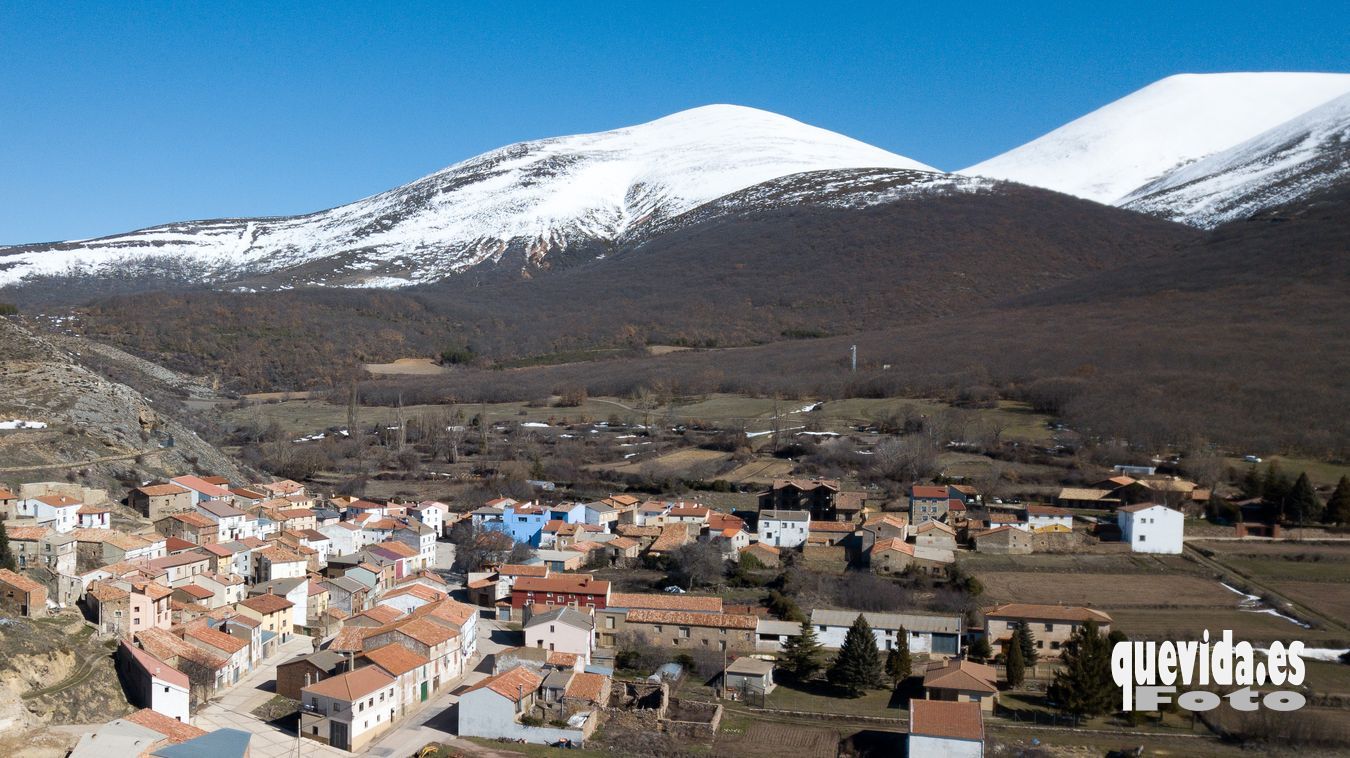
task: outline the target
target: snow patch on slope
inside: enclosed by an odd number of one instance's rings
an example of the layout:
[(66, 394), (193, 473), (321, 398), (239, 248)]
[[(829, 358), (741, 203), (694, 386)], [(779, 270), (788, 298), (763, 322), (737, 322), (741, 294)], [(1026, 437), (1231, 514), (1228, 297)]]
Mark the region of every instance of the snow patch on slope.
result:
[(1290, 202), (1350, 175), (1350, 93), (1308, 112), (1250, 140), (1183, 167), (1131, 193), (1120, 204), (1126, 208), (1180, 220), (1206, 228), (1251, 215), (1262, 210)]
[(1022, 146), (957, 172), (1005, 179), (1050, 189), (1112, 205), (1138, 188), (1183, 165), (1237, 145), (1350, 91), (1350, 74), (1292, 73), (1182, 74), (1165, 78), (1054, 130)]

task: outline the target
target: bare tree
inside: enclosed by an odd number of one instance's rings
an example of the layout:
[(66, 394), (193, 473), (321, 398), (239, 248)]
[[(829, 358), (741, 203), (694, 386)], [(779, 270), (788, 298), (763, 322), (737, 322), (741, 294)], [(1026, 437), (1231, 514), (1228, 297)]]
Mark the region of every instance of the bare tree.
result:
[(888, 439), (876, 447), (873, 464), (874, 474), (896, 482), (912, 482), (932, 478), (938, 471), (938, 448), (933, 439), (926, 435), (912, 434), (901, 437)]

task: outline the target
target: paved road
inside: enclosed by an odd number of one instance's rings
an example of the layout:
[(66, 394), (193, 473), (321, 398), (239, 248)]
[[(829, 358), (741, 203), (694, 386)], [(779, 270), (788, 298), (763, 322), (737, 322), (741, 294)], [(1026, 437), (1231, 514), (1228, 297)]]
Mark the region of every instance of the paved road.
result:
[[(250, 713), (273, 697), (277, 664), (312, 649), (310, 637), (298, 636), (281, 648), (272, 658), (197, 713), (193, 721), (194, 725), (209, 731), (220, 728), (235, 728), (254, 734), (250, 747), (253, 758), (288, 758), (292, 756), (350, 758), (353, 754), (309, 740), (297, 740), (295, 733), (259, 719)], [(488, 758), (515, 755), (492, 750), (455, 737), (457, 714), (458, 692), (488, 676), (491, 671), (492, 657), (503, 648), (520, 644), (519, 633), (507, 630), (497, 622), (484, 619), (479, 622), (478, 650), (471, 670), (461, 681), (429, 701), (421, 708), (401, 721), (399, 726), (366, 749), (363, 754), (391, 758), (406, 758), (431, 741), (451, 745), (465, 754)]]
[(309, 740), (301, 740), (297, 753), (297, 735), (251, 715), (252, 711), (268, 701), (275, 695), (276, 664), (312, 650), (311, 637), (298, 635), (284, 645), (266, 662), (197, 713), (193, 720), (194, 725), (208, 731), (220, 728), (234, 728), (254, 734), (250, 744), (250, 753), (253, 758), (284, 758), (294, 756), (328, 756), (348, 758), (353, 754)]
[(428, 702), (425, 708), (403, 720), (399, 726), (366, 749), (368, 755), (392, 758), (406, 758), (428, 743), (436, 742), (450, 746), (466, 754), (488, 758), (514, 754), (495, 751), (456, 737), (458, 693), (487, 677), (491, 672), (492, 658), (502, 648), (520, 645), (519, 633), (508, 631), (498, 622), (480, 619), (478, 646), (473, 668), (459, 683)]

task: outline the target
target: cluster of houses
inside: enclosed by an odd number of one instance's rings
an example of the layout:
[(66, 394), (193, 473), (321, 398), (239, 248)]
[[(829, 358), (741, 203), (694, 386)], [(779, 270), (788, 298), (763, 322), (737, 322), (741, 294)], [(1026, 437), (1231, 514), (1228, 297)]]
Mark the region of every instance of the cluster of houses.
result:
[[(117, 641), (116, 664), (130, 701), (144, 709), (137, 718), (155, 723), (119, 720), (100, 729), (89, 746), (113, 744), (159, 745), (147, 732), (170, 721), (183, 726), (168, 743), (191, 742), (193, 709), (216, 693), (239, 682), (265, 662), (277, 664), (279, 692), (303, 703), (303, 736), (357, 751), (415, 705), (459, 680), (476, 650), (478, 609), (452, 600), (446, 582), (433, 572), (437, 538), (443, 535), (450, 511), (443, 503), (385, 504), (350, 498), (319, 499), (291, 480), (236, 485), (221, 477), (184, 476), (132, 488), (125, 503), (149, 521), (114, 528), (106, 495), (63, 483), (25, 483), (18, 494), (0, 488), (0, 510), (19, 571), (0, 570), (0, 608), (19, 615), (38, 616), (67, 607), (78, 607), (99, 633)], [(383, 684), (373, 704), (362, 701), (363, 687), (375, 680)]]
[[(131, 701), (145, 710), (97, 730), (89, 744), (186, 745), (205, 736), (190, 726), (194, 707), (267, 663), (276, 663), (276, 692), (300, 703), (301, 737), (360, 753), (422, 703), (457, 684), (474, 665), (480, 611), (522, 625), (524, 644), (496, 655), (491, 675), (462, 693), (459, 709), (460, 734), (551, 743), (585, 741), (614, 699), (613, 658), (630, 637), (670, 651), (724, 656), (723, 689), (731, 698), (765, 694), (774, 689), (773, 658), (802, 625), (773, 618), (758, 607), (726, 605), (721, 597), (672, 592), (624, 593), (584, 569), (666, 554), (696, 541), (716, 545), (726, 559), (777, 565), (790, 550), (810, 561), (843, 561), (888, 574), (916, 571), (942, 576), (963, 548), (1016, 554), (1075, 531), (1075, 517), (1066, 506), (986, 503), (972, 487), (915, 485), (906, 512), (868, 512), (863, 493), (847, 492), (834, 480), (780, 479), (760, 495), (756, 513), (726, 514), (696, 503), (616, 495), (594, 502), (549, 504), (500, 498), (468, 513), (452, 513), (443, 502), (382, 503), (347, 497), (320, 498), (295, 481), (235, 484), (219, 477), (182, 476), (133, 488), (126, 503), (150, 523), (115, 529), (106, 496), (62, 483), (23, 484), (18, 494), (0, 489), (0, 506), (19, 571), (0, 570), (0, 609), (34, 617), (54, 608), (77, 606), (101, 633), (117, 641), (116, 662)], [(924, 750), (945, 740), (952, 755), (982, 741), (982, 713), (992, 710), (998, 691), (994, 668), (964, 658), (966, 642), (982, 633), (996, 649), (1007, 645), (1020, 625), (1032, 629), (1043, 659), (1053, 659), (1075, 629), (1090, 621), (1109, 628), (1110, 617), (1094, 609), (1011, 604), (987, 610), (985, 630), (968, 629), (963, 614), (809, 609), (806, 619), (825, 648), (838, 648), (859, 614), (866, 618), (883, 653), (903, 642), (921, 661), (925, 699), (914, 704), (910, 741)], [(467, 603), (457, 601), (435, 568), (437, 543), (460, 519), (532, 547), (528, 560), (487, 567), (466, 577)], [(1181, 510), (1143, 497), (1126, 504), (1123, 490), (1115, 509), (1120, 538), (1142, 552), (1180, 552)]]

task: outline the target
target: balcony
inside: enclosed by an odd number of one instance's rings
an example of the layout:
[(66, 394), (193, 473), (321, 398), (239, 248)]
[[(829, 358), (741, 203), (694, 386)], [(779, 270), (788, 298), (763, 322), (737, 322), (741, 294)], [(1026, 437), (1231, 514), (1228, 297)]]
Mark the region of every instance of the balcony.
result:
[(302, 703), (301, 708), (302, 712), (314, 715), (325, 717), (329, 715), (329, 710), (323, 705), (316, 704)]

